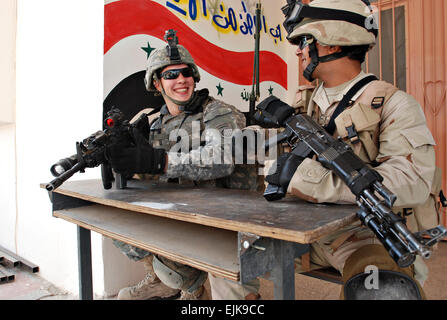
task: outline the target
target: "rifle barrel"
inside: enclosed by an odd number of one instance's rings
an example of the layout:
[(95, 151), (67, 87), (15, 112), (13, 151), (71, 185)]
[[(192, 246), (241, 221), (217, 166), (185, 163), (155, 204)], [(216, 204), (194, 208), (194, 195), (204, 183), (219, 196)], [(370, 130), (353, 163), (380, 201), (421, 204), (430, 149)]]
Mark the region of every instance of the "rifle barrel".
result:
[(47, 191), (52, 191), (57, 188), (63, 183), (76, 173), (85, 168), (85, 164), (77, 162), (73, 167), (62, 174), (47, 184), (46, 185), (45, 187)]

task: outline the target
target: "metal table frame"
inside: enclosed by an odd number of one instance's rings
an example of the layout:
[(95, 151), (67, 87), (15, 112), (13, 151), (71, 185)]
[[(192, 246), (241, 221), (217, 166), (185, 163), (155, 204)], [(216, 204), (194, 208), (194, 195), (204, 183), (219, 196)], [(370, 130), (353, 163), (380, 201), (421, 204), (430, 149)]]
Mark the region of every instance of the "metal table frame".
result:
[[(252, 247), (241, 256), (244, 260), (241, 266), (241, 281), (242, 283), (263, 275), (267, 272), (271, 273), (269, 280), (273, 281), (274, 285), (274, 300), (295, 300), (295, 283), (294, 258), (308, 251), (310, 245), (304, 244), (299, 244), (277, 239), (263, 238), (263, 244), (268, 244), (267, 248), (262, 247), (266, 252), (259, 255), (259, 249)], [(82, 300), (93, 300), (92, 264), (91, 245), (91, 231), (78, 225), (77, 230), (78, 254), (79, 286), (79, 298)], [(251, 251), (257, 253), (249, 257)], [(267, 262), (266, 264), (261, 264)]]
[[(266, 237), (261, 237), (254, 234), (238, 231), (238, 251), (240, 271), (240, 283), (246, 283), (254, 278), (269, 275), (267, 279), (274, 282), (274, 299), (278, 299), (295, 300), (295, 282), (294, 259), (309, 251), (309, 244), (305, 244)], [(77, 231), (79, 282), (79, 298), (83, 300), (93, 299), (92, 268), (91, 241), (91, 231), (77, 224)], [(53, 206), (53, 211), (86, 206), (94, 203), (94, 202), (60, 193), (57, 190), (49, 193)], [(344, 224), (348, 224), (347, 219)]]

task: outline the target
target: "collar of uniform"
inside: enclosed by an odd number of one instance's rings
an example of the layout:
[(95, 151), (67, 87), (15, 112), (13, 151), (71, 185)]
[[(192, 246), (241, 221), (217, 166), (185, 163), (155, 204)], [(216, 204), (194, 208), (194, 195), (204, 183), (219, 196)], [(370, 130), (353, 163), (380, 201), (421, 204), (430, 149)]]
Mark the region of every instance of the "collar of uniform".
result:
[[(320, 83), (313, 98), (313, 100), (319, 107), (324, 114), (327, 110), (331, 105), (325, 91), (324, 87), (324, 83)], [(349, 85), (342, 91), (337, 100), (332, 103), (341, 101), (343, 97), (357, 82), (366, 77), (373, 74), (367, 74), (361, 70), (360, 72), (356, 77), (349, 81)], [(354, 96), (351, 100), (356, 100), (364, 91), (368, 87), (365, 86), (359, 90)]]
[[(372, 75), (374, 74), (368, 73), (368, 74), (362, 71), (361, 71), (357, 77), (352, 80), (351, 81), (351, 82), (343, 92), (343, 95), (345, 95), (356, 83), (362, 79)], [(362, 88), (354, 95), (352, 99), (353, 101), (357, 100), (360, 95), (365, 91), (368, 86), (369, 85), (366, 85)]]
[(324, 114), (326, 111), (330, 106), (327, 96), (323, 87), (323, 83), (320, 83), (318, 87), (317, 88), (312, 100), (314, 101), (317, 106), (321, 109)]
[(160, 111), (160, 115), (161, 115), (165, 116), (170, 114), (166, 104), (165, 104), (161, 107)]
[(160, 112), (161, 117), (162, 115), (162, 122), (165, 123), (171, 119), (175, 117), (176, 116), (171, 115), (168, 108), (166, 104), (165, 104), (161, 107)]

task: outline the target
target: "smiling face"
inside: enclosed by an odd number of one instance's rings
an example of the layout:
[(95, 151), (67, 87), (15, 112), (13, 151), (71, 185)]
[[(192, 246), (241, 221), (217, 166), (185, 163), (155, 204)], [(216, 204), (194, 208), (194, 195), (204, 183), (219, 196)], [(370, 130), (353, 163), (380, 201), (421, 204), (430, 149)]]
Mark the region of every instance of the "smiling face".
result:
[[(194, 78), (192, 76), (192, 72), (189, 73), (189, 76), (184, 76), (181, 71), (176, 79), (166, 79), (162, 76), (161, 79), (154, 82), (154, 85), (158, 91), (162, 92), (162, 88), (164, 89), (164, 93), (169, 97), (174, 100), (184, 102), (189, 100), (194, 92), (195, 84)], [(167, 71), (177, 69), (181, 69), (188, 68), (188, 65), (184, 64), (180, 64), (176, 65), (171, 65), (164, 68), (163, 69), (160, 74), (163, 75)], [(165, 99), (169, 109), (170, 106), (169, 99)], [(171, 108), (170, 110), (172, 115)]]

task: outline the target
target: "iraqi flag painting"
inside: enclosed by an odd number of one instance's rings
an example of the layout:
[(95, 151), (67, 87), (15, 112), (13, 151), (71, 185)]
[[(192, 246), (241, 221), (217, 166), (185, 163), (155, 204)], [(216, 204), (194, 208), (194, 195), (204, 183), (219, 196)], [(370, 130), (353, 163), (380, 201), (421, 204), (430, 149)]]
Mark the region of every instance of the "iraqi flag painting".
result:
[[(147, 60), (152, 50), (166, 45), (163, 38), (167, 29), (175, 29), (180, 42), (192, 55), (200, 71), (201, 80), (197, 85), (197, 89), (208, 88), (211, 96), (234, 105), (243, 112), (247, 112), (249, 108), (249, 95), (252, 89), (256, 19), (255, 12), (256, 4), (259, 0), (119, 0), (105, 0), (104, 14), (104, 112), (108, 111), (112, 106), (120, 108), (130, 118), (142, 109), (159, 107), (163, 103), (163, 99), (146, 91), (144, 84), (144, 78)], [(261, 100), (272, 94), (280, 98), (286, 97), (287, 88), (286, 40), (284, 30), (281, 24), (283, 18), (280, 9), (281, 1), (270, 1), (262, 0), (260, 51), (260, 71), (259, 75)]]

